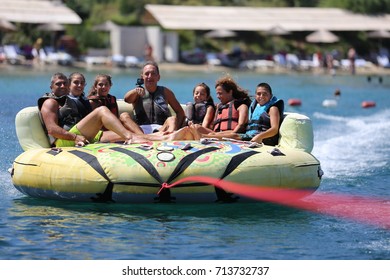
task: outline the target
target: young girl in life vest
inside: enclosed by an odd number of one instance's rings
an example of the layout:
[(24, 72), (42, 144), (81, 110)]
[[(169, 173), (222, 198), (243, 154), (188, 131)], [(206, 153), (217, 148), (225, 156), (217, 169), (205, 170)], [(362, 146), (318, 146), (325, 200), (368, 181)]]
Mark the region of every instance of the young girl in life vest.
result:
[(84, 93), (84, 91), (86, 84), (85, 76), (82, 73), (78, 72), (72, 72), (74, 73), (70, 74), (68, 79), (69, 81), (69, 98), (73, 100), (77, 106), (79, 114), (80, 114), (82, 118), (89, 114), (92, 110), (91, 106), (87, 98)]
[[(112, 86), (113, 85), (111, 76), (104, 74), (98, 74), (95, 79), (93, 84), (89, 92), (88, 97), (90, 103), (93, 110), (101, 106), (106, 106), (121, 122), (124, 127), (131, 132), (137, 134), (143, 134), (143, 132), (139, 126), (130, 118), (124, 116), (129, 114), (125, 112), (119, 115), (119, 110), (116, 97), (109, 93)], [(104, 127), (103, 130), (107, 130)]]
[(208, 85), (204, 83), (199, 83), (194, 87), (193, 92), (193, 99), (194, 103), (190, 102), (186, 104), (185, 112), (187, 119), (187, 124), (189, 125), (198, 124), (205, 128), (212, 129), (212, 122), (214, 118), (215, 110), (215, 105), (210, 93), (210, 89)]
[(103, 74), (98, 74), (95, 79), (93, 84), (89, 92), (88, 97), (93, 110), (101, 106), (106, 106), (113, 114), (119, 118), (119, 111), (117, 102), (116, 97), (110, 94), (109, 93), (112, 86), (112, 81), (111, 76)]

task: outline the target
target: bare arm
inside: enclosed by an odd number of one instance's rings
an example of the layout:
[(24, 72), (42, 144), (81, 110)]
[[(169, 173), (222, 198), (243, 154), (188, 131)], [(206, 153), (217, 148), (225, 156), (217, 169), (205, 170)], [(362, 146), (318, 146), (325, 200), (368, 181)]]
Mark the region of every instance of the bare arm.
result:
[(124, 97), (124, 101), (131, 104), (135, 104), (140, 96), (144, 95), (145, 93), (145, 89), (141, 87), (137, 87), (127, 92)]
[(41, 115), (49, 135), (59, 139), (70, 140), (75, 140), (76, 138), (76, 134), (71, 133), (64, 129), (58, 125), (58, 117), (57, 113), (58, 113), (59, 106), (57, 101), (53, 99), (48, 99), (44, 101), (44, 102), (41, 109)]
[(174, 94), (170, 89), (166, 88), (164, 88), (164, 94), (167, 102), (172, 108), (175, 111), (176, 115), (176, 125), (175, 130), (179, 129), (182, 125), (184, 121), (185, 117), (185, 114), (183, 109), (181, 105), (176, 98)]
[(214, 107), (212, 106), (208, 106), (207, 109), (206, 114), (202, 123), (202, 125), (203, 127), (211, 129), (212, 127), (212, 123), (214, 119), (215, 111)]
[(240, 105), (237, 109), (239, 113), (238, 125), (234, 128), (233, 132), (240, 133), (241, 133), (245, 132), (248, 121), (248, 106), (244, 104)]
[(269, 113), (270, 117), (270, 121), (271, 127), (267, 130), (258, 134), (251, 139), (251, 141), (259, 143), (261, 143), (263, 139), (271, 137), (277, 134), (279, 130), (280, 120), (280, 115), (279, 110), (276, 106), (272, 106), (270, 109)]

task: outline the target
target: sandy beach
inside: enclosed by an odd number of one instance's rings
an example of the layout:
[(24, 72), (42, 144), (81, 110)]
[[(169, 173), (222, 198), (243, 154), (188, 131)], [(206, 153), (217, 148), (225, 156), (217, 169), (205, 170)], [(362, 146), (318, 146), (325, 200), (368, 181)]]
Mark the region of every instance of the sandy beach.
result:
[[(195, 71), (208, 72), (206, 71), (224, 72), (228, 73), (230, 72), (243, 71), (263, 73), (272, 73), (276, 74), (293, 72), (296, 73), (306, 73), (311, 72), (317, 74), (321, 74), (328, 75), (332, 74), (325, 68), (313, 68), (308, 70), (290, 69), (286, 67), (276, 66), (269, 68), (257, 68), (252, 70), (232, 68), (220, 66), (206, 65), (208, 64), (198, 65), (194, 65), (179, 63), (159, 63), (160, 70), (179, 71)], [(356, 68), (356, 75), (378, 75), (385, 76), (390, 75), (390, 68), (385, 68), (374, 65), (370, 65), (366, 67), (360, 67)], [(349, 70), (339, 68), (335, 70), (333, 74), (342, 75), (351, 75)]]

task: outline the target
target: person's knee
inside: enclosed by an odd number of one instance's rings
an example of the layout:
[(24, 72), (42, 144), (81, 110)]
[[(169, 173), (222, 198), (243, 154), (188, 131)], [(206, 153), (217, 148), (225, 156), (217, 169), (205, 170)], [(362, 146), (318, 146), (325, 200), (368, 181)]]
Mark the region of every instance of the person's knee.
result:
[(124, 121), (126, 121), (132, 118), (130, 116), (129, 114), (130, 113), (124, 112), (120, 114), (119, 118), (122, 122)]
[(98, 107), (92, 111), (93, 113), (101, 115), (104, 114), (102, 115), (109, 113), (107, 112), (111, 113), (111, 111), (105, 106), (102, 106)]

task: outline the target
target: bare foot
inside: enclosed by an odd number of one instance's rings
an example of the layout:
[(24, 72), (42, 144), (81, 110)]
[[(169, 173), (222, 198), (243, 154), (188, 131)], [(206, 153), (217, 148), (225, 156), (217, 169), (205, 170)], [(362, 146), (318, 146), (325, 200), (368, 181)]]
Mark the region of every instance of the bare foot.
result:
[(192, 135), (192, 131), (189, 127), (185, 127), (183, 128), (182, 128), (177, 131), (167, 135), (167, 140), (171, 141), (176, 140), (193, 140), (195, 139), (193, 133)]

